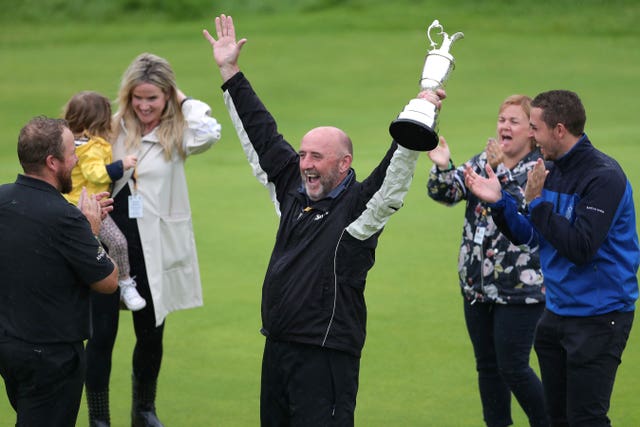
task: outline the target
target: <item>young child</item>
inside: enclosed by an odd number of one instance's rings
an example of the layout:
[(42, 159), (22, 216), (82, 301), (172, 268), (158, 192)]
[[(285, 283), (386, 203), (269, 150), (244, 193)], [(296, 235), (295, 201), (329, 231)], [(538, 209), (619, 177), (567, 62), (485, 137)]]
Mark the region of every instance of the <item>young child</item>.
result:
[[(108, 141), (111, 128), (111, 105), (109, 100), (98, 93), (90, 91), (83, 91), (73, 96), (65, 106), (64, 115), (70, 129), (74, 134), (78, 162), (72, 172), (73, 190), (65, 196), (71, 203), (77, 204), (83, 187), (86, 187), (88, 193), (95, 194), (109, 190), (111, 183), (122, 177), (125, 170), (135, 167), (138, 158), (134, 155), (127, 156), (122, 160), (112, 162), (112, 149)], [(127, 244), (126, 239), (111, 217), (107, 216), (103, 221), (98, 238), (108, 247), (110, 254), (119, 267), (120, 299), (129, 310), (138, 311), (146, 306), (146, 300), (140, 296), (136, 289), (136, 284), (130, 273)]]

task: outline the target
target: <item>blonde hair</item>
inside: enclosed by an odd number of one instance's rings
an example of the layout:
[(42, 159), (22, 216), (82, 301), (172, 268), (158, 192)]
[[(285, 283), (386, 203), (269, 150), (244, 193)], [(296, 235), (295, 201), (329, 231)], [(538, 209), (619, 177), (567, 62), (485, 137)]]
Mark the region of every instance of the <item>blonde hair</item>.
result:
[(156, 131), (160, 145), (163, 147), (166, 161), (173, 157), (174, 149), (183, 160), (186, 156), (183, 144), (183, 137), (186, 126), (186, 122), (177, 98), (177, 87), (174, 73), (168, 61), (150, 53), (144, 53), (135, 58), (123, 74), (118, 95), (118, 110), (115, 115), (113, 125), (117, 129), (121, 122), (126, 130), (124, 142), (127, 150), (137, 149), (141, 143), (143, 127), (132, 106), (132, 94), (136, 87), (144, 83), (149, 83), (159, 88), (167, 97), (167, 102), (160, 118), (160, 123)]
[[(525, 114), (528, 120), (530, 118), (531, 104), (532, 100), (529, 96), (517, 94), (515, 94), (506, 98), (501, 105), (499, 109), (499, 114), (503, 112), (507, 107), (513, 105), (521, 107)], [(532, 150), (535, 149), (536, 143), (534, 139), (530, 137), (530, 147)]]
[(109, 141), (111, 132), (111, 119), (112, 113), (110, 100), (104, 96), (96, 92), (90, 91), (83, 91), (76, 94), (69, 100), (64, 108), (64, 118), (67, 122), (70, 130), (76, 135), (99, 136)]

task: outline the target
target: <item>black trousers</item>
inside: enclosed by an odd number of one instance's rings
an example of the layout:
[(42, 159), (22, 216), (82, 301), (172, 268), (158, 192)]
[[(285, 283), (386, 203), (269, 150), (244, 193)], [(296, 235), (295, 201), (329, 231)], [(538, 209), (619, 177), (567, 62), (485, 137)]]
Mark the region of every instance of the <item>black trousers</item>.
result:
[(532, 304), (501, 304), (479, 303), (472, 304), (464, 298), (464, 312), (467, 329), (473, 345), (481, 400), (485, 424), (489, 427), (502, 427), (512, 425), (511, 402), (513, 394), (527, 416), (531, 427), (549, 427), (545, 408), (542, 384), (529, 363), (536, 325), (544, 309), (544, 303)]
[(354, 425), (354, 416), (358, 383), (360, 358), (343, 352), (317, 346), (286, 342), (274, 341), (267, 338), (263, 356), (260, 405), (261, 427), (349, 427)]
[(85, 369), (84, 343), (35, 344), (0, 335), (0, 373), (4, 379), (6, 391), (10, 402), (17, 413), (16, 427), (37, 427), (41, 426), (70, 427), (75, 426), (81, 400)]
[[(131, 276), (135, 277), (138, 292), (147, 302), (146, 308), (132, 313), (136, 340), (133, 357), (133, 374), (140, 383), (151, 383), (157, 381), (162, 361), (164, 322), (156, 328), (154, 310), (139, 233), (136, 220), (128, 218), (127, 198), (129, 194), (128, 187), (126, 187), (116, 196), (111, 216), (127, 239)], [(108, 390), (112, 359), (112, 353), (117, 333), (120, 310), (119, 291), (113, 294), (102, 294), (91, 292), (93, 334), (87, 343), (87, 367), (86, 386), (88, 390), (97, 392)]]
[(564, 317), (545, 310), (537, 326), (534, 347), (538, 357), (549, 417), (552, 427), (610, 427), (610, 421), (607, 415), (616, 374), (633, 322), (634, 312), (613, 312), (598, 316), (584, 317)]

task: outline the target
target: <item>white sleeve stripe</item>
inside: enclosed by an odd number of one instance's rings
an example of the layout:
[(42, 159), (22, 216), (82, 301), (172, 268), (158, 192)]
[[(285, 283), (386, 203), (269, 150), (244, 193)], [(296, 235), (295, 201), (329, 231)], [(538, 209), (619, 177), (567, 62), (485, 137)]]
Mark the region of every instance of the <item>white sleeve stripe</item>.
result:
[(228, 90), (225, 90), (223, 94), (224, 101), (230, 115), (231, 120), (233, 124), (243, 149), (251, 167), (254, 175), (262, 185), (266, 187), (269, 193), (277, 214), (279, 218), (281, 214), (280, 208), (275, 189), (275, 185), (271, 182), (268, 181), (267, 173), (260, 166), (258, 154), (251, 143), (246, 131), (236, 109)]
[(381, 187), (367, 203), (366, 208), (358, 218), (347, 227), (347, 232), (355, 238), (361, 240), (366, 240), (384, 227), (392, 214), (402, 207), (404, 198), (409, 189), (420, 152), (407, 149), (399, 146), (393, 155)]

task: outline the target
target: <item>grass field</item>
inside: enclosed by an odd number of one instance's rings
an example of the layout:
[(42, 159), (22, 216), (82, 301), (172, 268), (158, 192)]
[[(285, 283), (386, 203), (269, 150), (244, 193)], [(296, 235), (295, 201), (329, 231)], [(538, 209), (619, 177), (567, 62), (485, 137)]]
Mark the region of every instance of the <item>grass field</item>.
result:
[[(437, 17), (449, 33), (463, 31), (466, 36), (451, 49), (457, 65), (447, 85), (448, 96), (440, 116), (440, 133), (447, 138), (457, 165), (479, 151), (495, 130), (496, 109), (505, 97), (514, 93), (534, 94), (547, 89), (568, 88), (580, 94), (587, 109), (587, 132), (595, 145), (621, 162), (637, 193), (640, 189), (640, 146), (637, 140), (640, 130), (635, 104), (640, 92), (640, 32), (636, 27), (640, 6), (628, 1), (585, 1), (579, 11), (568, 1), (529, 2), (405, 1), (365, 7), (365, 2), (313, 12), (270, 13), (229, 9), (203, 12), (202, 20), (185, 22), (123, 20), (118, 23), (51, 22), (38, 24), (2, 23), (0, 33), (0, 182), (11, 182), (19, 171), (15, 147), (20, 127), (35, 114), (58, 115), (67, 99), (75, 92), (92, 88), (114, 99), (122, 72), (136, 55), (146, 50), (165, 57), (173, 64), (182, 91), (209, 103), (223, 127), (223, 140), (208, 153), (190, 158), (187, 164), (191, 199), (205, 295), (205, 307), (171, 314), (166, 325), (164, 357), (157, 404), (160, 417), (169, 426), (258, 426), (259, 371), (263, 339), (259, 333), (260, 286), (273, 242), (277, 222), (267, 192), (253, 179), (221, 100), (220, 78), (200, 29), (210, 27), (214, 13), (233, 13), (239, 36), (248, 38), (240, 65), (278, 121), (280, 130), (295, 147), (307, 129), (324, 123), (343, 127), (356, 145), (354, 166), (359, 177), (364, 178), (383, 154), (389, 142), (388, 125), (418, 90), (417, 84), (428, 46), (425, 29)], [(362, 359), (356, 423), (360, 426), (469, 427), (482, 425), (472, 350), (464, 326), (456, 271), (463, 207), (445, 208), (427, 199), (425, 187), (430, 160), (423, 155), (403, 209), (391, 219), (380, 240), (376, 265), (369, 275), (366, 293), (369, 311), (368, 335)], [(634, 328), (618, 374), (610, 414), (615, 427), (640, 426), (637, 366), (640, 362), (640, 328)], [(130, 407), (130, 370), (133, 335), (130, 317), (123, 315), (115, 350), (111, 383), (112, 425), (127, 426)], [(5, 397), (0, 393), (0, 427), (14, 425), (14, 414)], [(514, 426), (527, 426), (527, 420), (514, 400)], [(87, 425), (86, 407), (82, 405), (78, 425)]]

